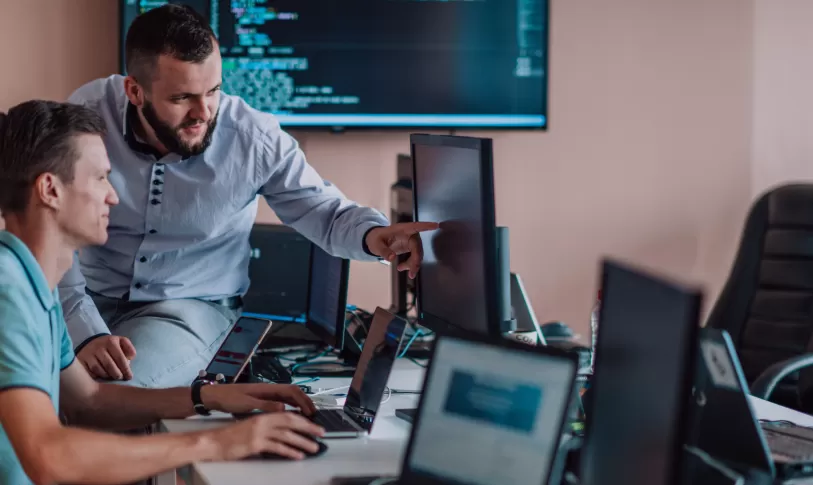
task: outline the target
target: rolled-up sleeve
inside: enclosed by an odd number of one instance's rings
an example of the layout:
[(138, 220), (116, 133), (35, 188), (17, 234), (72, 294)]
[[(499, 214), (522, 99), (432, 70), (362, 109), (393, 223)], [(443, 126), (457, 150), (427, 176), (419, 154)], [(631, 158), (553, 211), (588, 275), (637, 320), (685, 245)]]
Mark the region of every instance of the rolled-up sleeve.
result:
[(308, 164), (303, 153), (295, 139), (281, 130), (277, 130), (272, 140), (263, 145), (263, 160), (258, 167), (271, 167), (270, 176), (264, 183), (260, 191), (282, 222), (292, 227), (330, 254), (338, 257), (372, 262), (378, 258), (364, 251), (363, 239), (368, 231), (374, 227), (390, 225), (388, 219), (378, 210), (362, 206), (350, 200), (334, 185), (320, 177), (316, 170)]
[(95, 336), (110, 334), (109, 329), (104, 321), (90, 296), (85, 293), (86, 281), (81, 272), (77, 256), (74, 254), (73, 264), (58, 285), (60, 300), (68, 329), (70, 339), (78, 349)]

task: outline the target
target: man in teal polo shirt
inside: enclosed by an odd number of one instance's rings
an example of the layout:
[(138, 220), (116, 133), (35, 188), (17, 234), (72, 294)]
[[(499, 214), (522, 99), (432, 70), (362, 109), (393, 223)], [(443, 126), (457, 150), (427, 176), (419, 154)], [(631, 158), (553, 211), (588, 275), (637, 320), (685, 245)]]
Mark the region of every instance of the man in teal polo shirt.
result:
[(93, 431), (87, 429), (127, 430), (142, 427), (163, 418), (181, 418), (212, 409), (228, 412), (246, 412), (255, 409), (280, 412), (286, 403), (300, 408), (307, 415), (314, 411), (313, 403), (295, 386), (237, 384), (154, 390), (96, 382), (75, 358), (56, 290), (57, 284), (71, 265), (74, 252), (82, 246), (102, 244), (106, 241), (109, 209), (119, 201), (108, 179), (110, 165), (102, 138), (105, 123), (91, 110), (75, 105), (33, 100), (12, 108), (7, 115), (0, 113), (0, 210), (8, 229), (0, 232), (0, 484), (49, 483), (128, 483), (197, 461), (235, 460), (266, 451), (292, 458), (304, 458), (303, 452), (317, 452), (317, 444), (301, 435), (320, 436), (324, 430), (295, 413), (274, 412), (210, 432), (136, 437)]

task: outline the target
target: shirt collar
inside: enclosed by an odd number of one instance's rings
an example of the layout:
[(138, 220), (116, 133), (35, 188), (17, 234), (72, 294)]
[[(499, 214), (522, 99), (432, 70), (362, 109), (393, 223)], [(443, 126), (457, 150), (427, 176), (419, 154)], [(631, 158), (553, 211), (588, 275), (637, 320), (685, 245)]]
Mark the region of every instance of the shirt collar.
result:
[[(157, 160), (161, 160), (164, 156), (160, 152), (150, 145), (141, 141), (136, 133), (134, 128), (139, 122), (137, 111), (135, 106), (127, 100), (124, 107), (122, 117), (123, 135), (129, 147), (134, 151), (146, 155), (152, 156)], [(178, 155), (172, 154), (179, 161), (186, 160), (186, 157), (182, 157)]]
[(34, 289), (43, 308), (47, 311), (52, 310), (59, 299), (54, 296), (56, 290), (51, 291), (46, 278), (39, 263), (24, 242), (11, 233), (5, 230), (0, 232), (0, 245), (7, 247), (16, 257), (24, 269), (31, 285)]

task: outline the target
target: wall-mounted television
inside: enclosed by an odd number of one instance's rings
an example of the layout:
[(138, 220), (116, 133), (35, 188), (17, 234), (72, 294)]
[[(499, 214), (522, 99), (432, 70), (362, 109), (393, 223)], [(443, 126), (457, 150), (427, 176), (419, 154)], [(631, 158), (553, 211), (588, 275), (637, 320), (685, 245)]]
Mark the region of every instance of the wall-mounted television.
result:
[[(243, 98), (256, 109), (275, 114), (283, 126), (302, 128), (406, 128), (481, 129), (485, 128), (546, 129), (547, 123), (549, 0), (188, 0), (175, 2), (188, 4), (208, 18), (219, 41), (223, 65), (223, 91)], [(121, 47), (128, 27), (136, 15), (169, 2), (149, 0), (121, 0)]]

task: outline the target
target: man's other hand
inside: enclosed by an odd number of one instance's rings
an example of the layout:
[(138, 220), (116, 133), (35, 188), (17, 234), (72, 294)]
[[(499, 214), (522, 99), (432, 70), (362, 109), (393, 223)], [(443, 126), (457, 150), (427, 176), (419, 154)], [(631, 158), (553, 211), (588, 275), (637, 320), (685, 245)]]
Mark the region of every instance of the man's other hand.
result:
[(269, 412), (285, 411), (285, 404), (299, 408), (304, 415), (311, 416), (316, 412), (316, 408), (312, 400), (296, 385), (276, 384), (231, 384), (228, 385), (204, 386), (201, 390), (201, 398), (205, 407), (215, 410), (231, 413), (246, 413), (258, 410)]
[(129, 380), (134, 378), (129, 363), (136, 355), (136, 351), (130, 340), (125, 337), (106, 335), (94, 339), (85, 345), (77, 355), (77, 358), (93, 377), (98, 379)]

